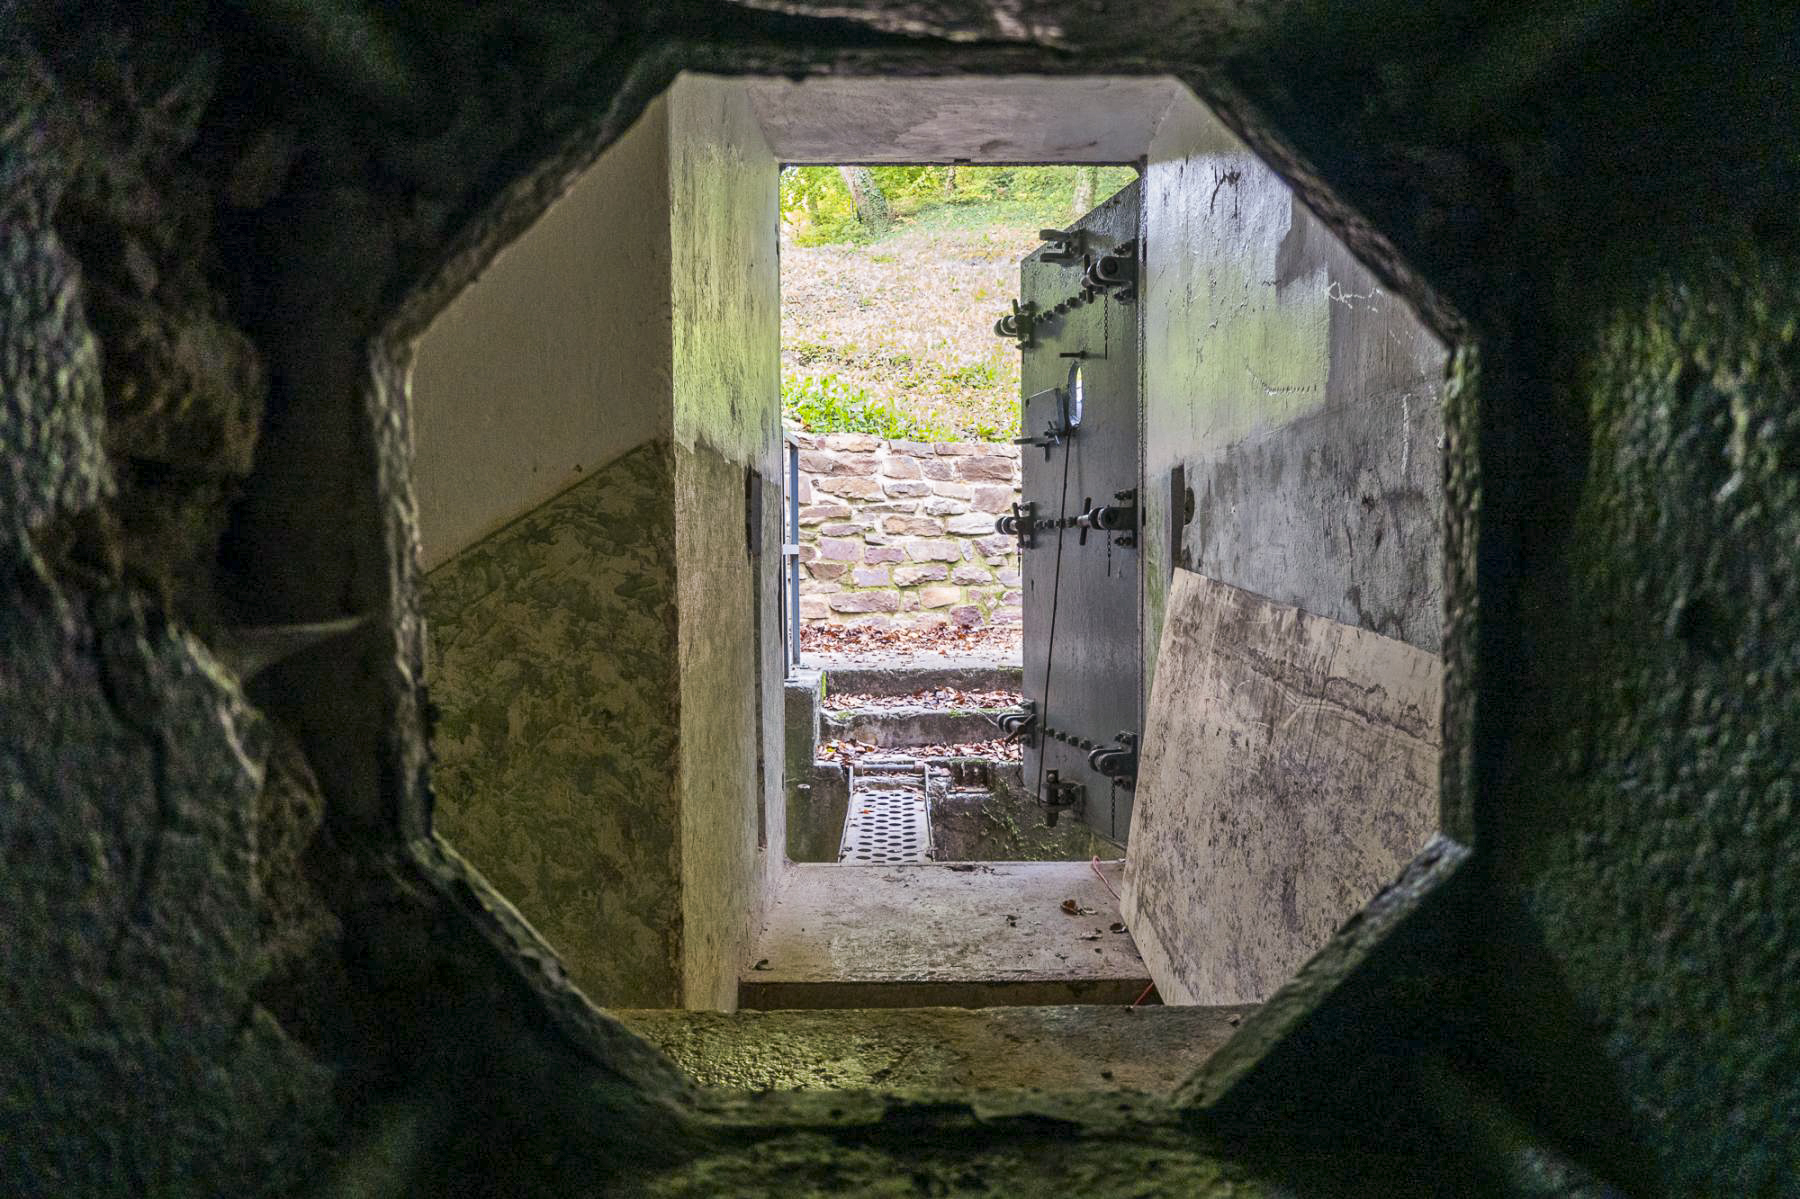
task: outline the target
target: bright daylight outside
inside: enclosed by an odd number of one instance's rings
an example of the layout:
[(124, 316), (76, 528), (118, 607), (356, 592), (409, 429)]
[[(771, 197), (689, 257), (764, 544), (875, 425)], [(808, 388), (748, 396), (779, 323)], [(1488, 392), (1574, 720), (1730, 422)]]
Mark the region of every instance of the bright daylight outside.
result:
[(804, 669), (824, 673), (820, 738), (807, 781), (812, 800), (794, 810), (820, 814), (815, 837), (804, 817), (789, 821), (789, 851), (796, 860), (863, 862), (949, 860), (1087, 859), (1117, 854), (1078, 820), (1047, 826), (1020, 779), (1020, 744), (1006, 737), (1000, 720), (1020, 708), (1021, 582), (1018, 543), (994, 527), (1020, 497), (1020, 353), (1017, 341), (996, 335), (995, 322), (1019, 295), (1021, 260), (1043, 244), (1039, 231), (1064, 228), (1137, 177), (1135, 168), (1112, 166), (936, 166), (789, 166), (781, 172), (782, 399), (788, 435), (798, 447), (800, 632)]

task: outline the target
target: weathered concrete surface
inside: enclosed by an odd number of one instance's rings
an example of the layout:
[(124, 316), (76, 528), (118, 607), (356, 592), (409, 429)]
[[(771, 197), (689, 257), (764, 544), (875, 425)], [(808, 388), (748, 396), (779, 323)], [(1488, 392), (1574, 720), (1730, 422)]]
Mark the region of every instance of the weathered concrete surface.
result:
[(1163, 652), (1146, 727), (1122, 905), (1161, 994), (1170, 1003), (1238, 1003), (1263, 1001), (1401, 872), (1436, 831), (1442, 668), (1437, 656), (1357, 627), (1324, 619), (1187, 571), (1177, 571), (1169, 596)]
[[(1437, 651), (1441, 623), (1442, 401), (1446, 348), (1399, 296), (1392, 293), (1301, 202), (1285, 181), (1199, 104), (1182, 99), (1158, 126), (1145, 171), (1145, 627), (1146, 697), (1153, 682), (1164, 590), (1172, 569), (1183, 567), (1305, 610)], [(1179, 467), (1182, 496), (1170, 496)]]
[(787, 857), (794, 862), (832, 863), (837, 861), (849, 802), (849, 780), (846, 768), (840, 764), (825, 762), (810, 765), (804, 781), (790, 781), (786, 819)]
[(933, 787), (930, 816), (934, 859), (944, 861), (1090, 861), (1095, 856), (1108, 861), (1123, 858), (1125, 848), (1101, 836), (1082, 821), (1064, 815), (1054, 827), (1045, 823), (1045, 810), (1025, 793), (1021, 764), (980, 759), (930, 758), (944, 782)]
[(612, 1015), (666, 1053), (701, 1086), (754, 1090), (841, 1090), (871, 1088), (900, 1091), (1098, 1090), (1170, 1093), (1231, 1036), (1254, 1007), (1169, 1007), (1153, 1003), (1135, 1009), (1122, 1005), (743, 1012), (613, 1011)]
[(1179, 86), (1168, 78), (1120, 76), (1072, 80), (1040, 75), (991, 80), (948, 78), (863, 79), (859, 78), (757, 79), (748, 86), (757, 117), (776, 155), (785, 162), (813, 163), (946, 161), (1009, 164), (1024, 162), (1127, 163), (1139, 157)]
[[(780, 770), (770, 756), (780, 741), (782, 703), (778, 592), (780, 531), (778, 358), (779, 282), (772, 235), (776, 220), (776, 164), (754, 123), (741, 82), (684, 76), (669, 90), (670, 304), (673, 418), (676, 440), (674, 503), (681, 694), (679, 773), (682, 791), (684, 1003), (728, 1009), (736, 1002), (735, 976), (779, 871), (786, 805)], [(751, 518), (754, 495), (761, 519)]]
[(948, 709), (940, 707), (902, 707), (871, 709), (832, 709), (827, 698), (823, 724), (825, 735), (830, 738), (852, 741), (881, 748), (902, 748), (932, 745), (957, 745), (995, 740), (1004, 735), (997, 723), (998, 716), (1009, 709)]
[(945, 688), (969, 690), (1019, 690), (1023, 667), (1017, 662), (1002, 663), (988, 658), (957, 655), (858, 655), (854, 657), (814, 653), (808, 655), (809, 664), (825, 672), (827, 697), (836, 694), (861, 694), (883, 696), (906, 696), (922, 690)]
[[(740, 979), (740, 1006), (759, 1009), (844, 1007), (989, 1006), (1058, 1003), (1130, 1003), (1150, 981), (1129, 934), (1107, 931), (1119, 919), (1116, 902), (1086, 862), (935, 864), (882, 867), (793, 864)], [(1066, 915), (1059, 905), (1071, 898), (1092, 914)], [(1116, 889), (1121, 868), (1104, 864)]]
[(509, 899), (561, 954), (570, 974), (595, 1003), (669, 1007), (683, 1002), (681, 787), (668, 765), (679, 749), (675, 569), (665, 550), (675, 531), (672, 506), (673, 465), (667, 443), (653, 443), (618, 458), (524, 518), (460, 553), (427, 576), (424, 597), (434, 650), (432, 690), (441, 714), (437, 728), (437, 828)]
[(791, 780), (804, 780), (816, 757), (820, 734), (820, 715), (824, 681), (821, 672), (797, 669), (783, 684), (784, 769)]

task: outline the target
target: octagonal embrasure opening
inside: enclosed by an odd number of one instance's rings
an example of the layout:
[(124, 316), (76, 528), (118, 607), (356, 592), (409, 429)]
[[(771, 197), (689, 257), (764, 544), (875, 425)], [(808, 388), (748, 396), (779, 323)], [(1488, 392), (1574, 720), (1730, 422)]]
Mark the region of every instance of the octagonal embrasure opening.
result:
[[(1090, 250), (1130, 263), (1134, 295), (1082, 281), (1094, 264), (1040, 249), (1021, 261), (1021, 297), (1047, 314), (1026, 354), (1026, 435), (1036, 374), (1066, 376), (1070, 358), (1115, 369), (1084, 372), (1084, 426), (1055, 444), (1022, 446), (1022, 492), (1047, 522), (1023, 551), (1027, 784), (1041, 802), (1050, 772), (1087, 788), (1077, 814), (1126, 846), (1123, 867), (1099, 876), (1163, 1003), (1219, 1010), (1219, 1039), (1304, 963), (1426, 844), (1438, 825), (1443, 343), (1184, 86), (1169, 78), (741, 79), (685, 75), (435, 319), (417, 345), (411, 392), (436, 736), (437, 829), (520, 908), (595, 1002), (618, 1009), (1043, 1003), (985, 978), (955, 979), (941, 922), (895, 920), (863, 958), (821, 951), (840, 978), (781, 977), (818, 871), (861, 871), (850, 890), (867, 897), (964, 864), (878, 868), (787, 860), (794, 801), (782, 763), (788, 612), (784, 471), (778, 378), (777, 170), (790, 162), (1136, 162), (1131, 204), (1101, 196)], [(829, 1034), (725, 1023), (698, 1040), (665, 1015), (643, 1027), (683, 1059), (696, 1076), (753, 1042), (768, 1073), (731, 1082), (804, 1086), (895, 1081), (876, 1070), (792, 1069), (796, 1045), (829, 1043)], [(1065, 494), (1114, 495), (1130, 522), (1085, 540)], [(1027, 886), (971, 887), (964, 918), (1001, 924)], [(1136, 772), (1082, 775), (1078, 764), (1125, 732), (1137, 738)], [(1037, 931), (1089, 954), (1084, 898)], [(1102, 1054), (1068, 1063), (1060, 1084), (1115, 1085)], [(1118, 445), (1095, 451), (1109, 402)], [(986, 1033), (944, 1033), (978, 1056)], [(919, 985), (923, 974), (965, 987), (954, 996)], [(968, 1017), (990, 1033), (1002, 1015)]]

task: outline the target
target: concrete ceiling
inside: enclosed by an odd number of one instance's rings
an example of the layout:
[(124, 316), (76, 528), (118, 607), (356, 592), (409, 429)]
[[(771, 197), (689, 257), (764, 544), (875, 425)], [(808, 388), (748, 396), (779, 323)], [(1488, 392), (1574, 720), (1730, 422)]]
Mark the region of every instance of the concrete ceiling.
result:
[(784, 163), (1130, 163), (1145, 153), (1159, 122), (1176, 102), (1199, 105), (1187, 87), (1170, 77), (1014, 76), (913, 78), (834, 77), (805, 79), (763, 78), (747, 81), (752, 104), (774, 155)]

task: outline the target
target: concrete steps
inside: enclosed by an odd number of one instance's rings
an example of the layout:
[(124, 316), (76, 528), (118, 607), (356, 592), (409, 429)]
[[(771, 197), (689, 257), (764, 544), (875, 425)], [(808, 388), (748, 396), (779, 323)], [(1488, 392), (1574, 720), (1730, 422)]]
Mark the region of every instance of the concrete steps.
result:
[(752, 1090), (834, 1090), (876, 1088), (914, 1091), (959, 1090), (1133, 1091), (1167, 1096), (1233, 1034), (1253, 1007), (1198, 1007), (1058, 1005), (1033, 1007), (864, 1009), (825, 1011), (723, 1012), (615, 1010), (612, 1014), (663, 1051), (701, 1085)]
[(829, 696), (824, 705), (822, 727), (825, 738), (853, 741), (879, 748), (906, 748), (919, 746), (964, 744), (996, 740), (1004, 736), (997, 723), (998, 716), (1009, 709), (947, 709), (939, 707), (897, 707), (843, 710), (833, 710)]
[(921, 690), (946, 688), (970, 691), (993, 690), (1019, 690), (1022, 685), (1022, 666), (1016, 661), (1008, 662), (973, 656), (935, 656), (923, 658), (873, 654), (853, 657), (838, 655), (809, 655), (804, 667), (823, 672), (827, 694), (858, 694), (882, 696), (906, 696)]

